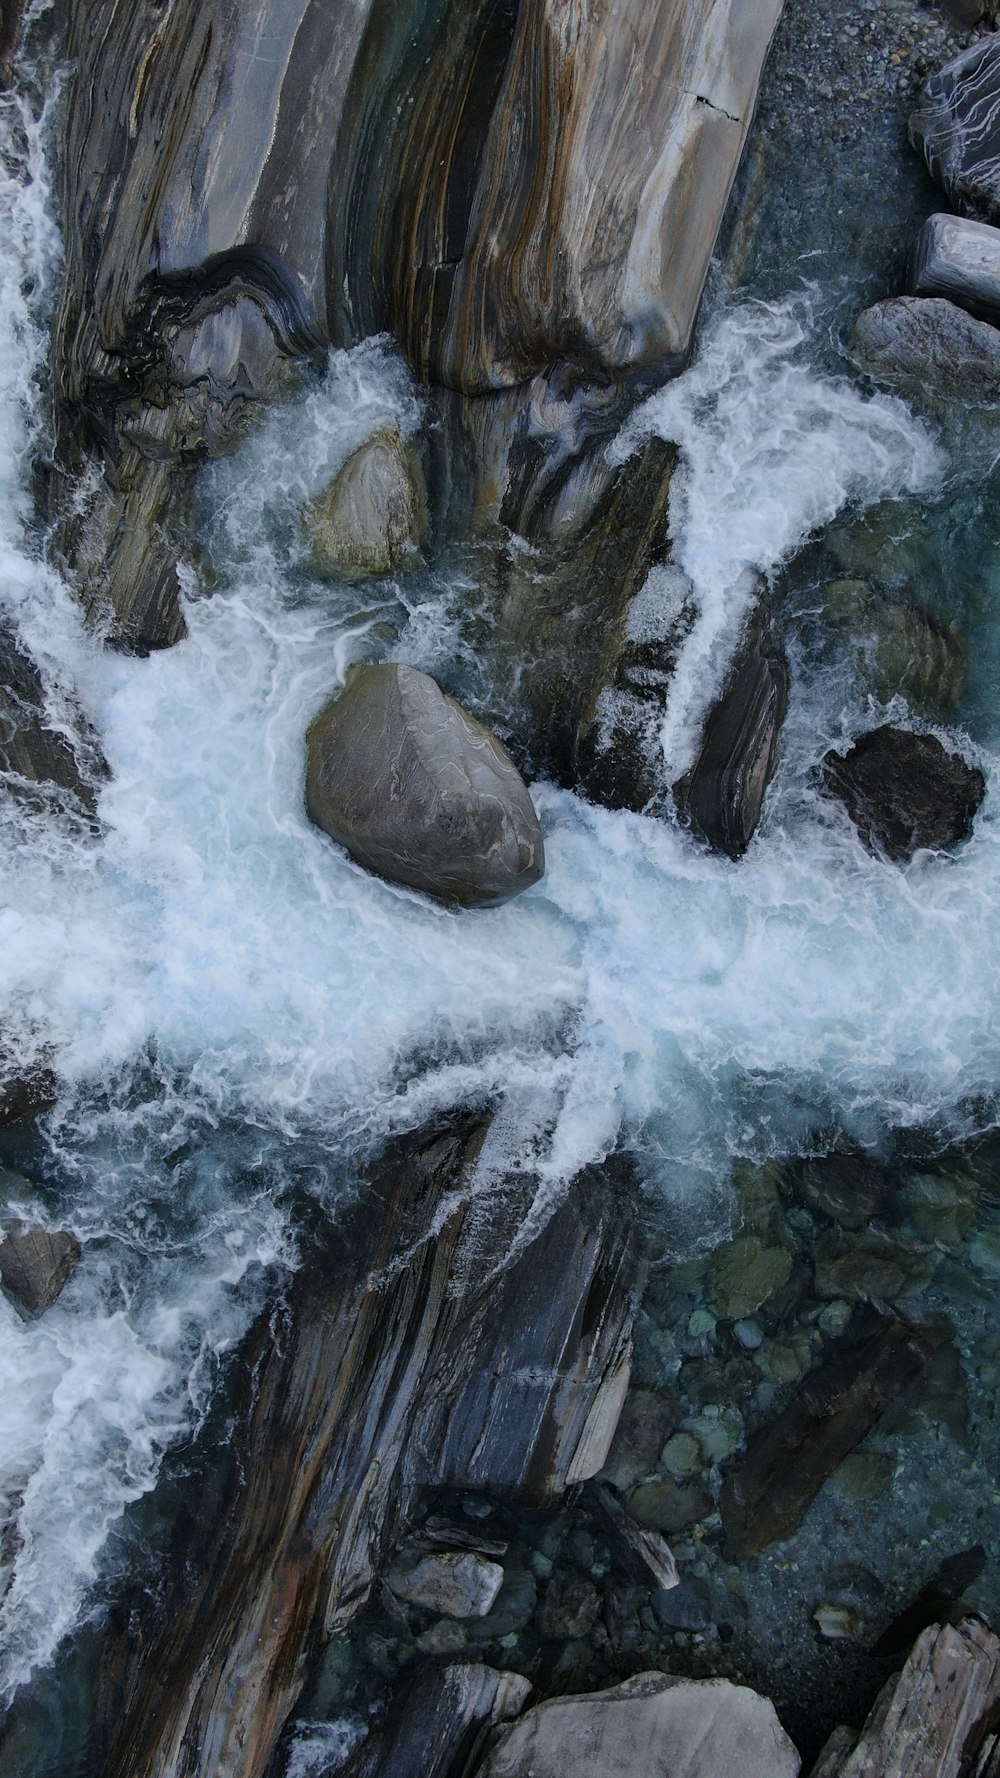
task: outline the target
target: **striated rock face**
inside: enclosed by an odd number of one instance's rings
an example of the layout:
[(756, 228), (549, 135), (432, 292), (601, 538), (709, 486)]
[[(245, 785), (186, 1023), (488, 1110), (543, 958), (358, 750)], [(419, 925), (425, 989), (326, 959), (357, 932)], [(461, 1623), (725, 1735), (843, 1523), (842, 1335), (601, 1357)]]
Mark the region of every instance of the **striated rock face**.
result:
[(0, 1282), (5, 1292), (25, 1318), (35, 1319), (56, 1301), (81, 1257), (81, 1248), (75, 1237), (65, 1232), (52, 1232), (36, 1226), (9, 1232), (0, 1243)]
[(62, 800), (69, 809), (92, 814), (96, 804), (96, 781), (107, 770), (93, 744), (87, 763), (49, 719), (46, 711), (44, 691), (39, 673), (30, 658), (20, 650), (9, 633), (0, 626), (0, 770), (7, 790), (22, 798), (37, 794)]
[(479, 1769), (482, 1778), (586, 1778), (706, 1778), (796, 1778), (801, 1766), (796, 1750), (781, 1727), (772, 1705), (753, 1691), (722, 1680), (698, 1682), (673, 1679), (661, 1673), (645, 1673), (603, 1693), (544, 1701), (499, 1735), (497, 1746)]
[(966, 1773), (992, 1778), (1000, 1768), (1000, 1737), (997, 1733), (997, 1716), (1000, 1709), (1000, 1643), (983, 1622), (969, 1618), (955, 1627), (949, 1624), (931, 1626), (919, 1637), (901, 1673), (889, 1680), (874, 1705), (860, 1734), (846, 1727), (835, 1729), (812, 1772), (811, 1778), (928, 1778), (963, 1778)]
[(938, 213), (927, 220), (915, 246), (911, 280), (912, 291), (917, 295), (944, 297), (995, 322), (1000, 319), (1000, 230), (987, 224)]
[(388, 664), (350, 669), (343, 691), (317, 717), (308, 731), (307, 809), (310, 817), (367, 868), (452, 904), (492, 907), (539, 881), (545, 867), (542, 834), (528, 791), (500, 742), (482, 725), (470, 717), (426, 675), (410, 667)]
[(394, 429), (384, 429), (365, 442), (347, 461), (327, 489), (313, 502), (305, 517), (305, 527), (312, 543), (312, 565), (321, 573), (352, 578), (386, 574), (416, 564), (426, 529), (426, 498), (416, 461)]
[(350, 337), (390, 326), (423, 377), (471, 392), (520, 384), (560, 359), (584, 377), (622, 376), (643, 366), (684, 360), (708, 266), (753, 110), (761, 68), (781, 10), (781, 0), (607, 0), (538, 0), (489, 6), (443, 4), (422, 88), (399, 110), (408, 81), (401, 70), (370, 126), (352, 143), (347, 200), (331, 257), (329, 289), (348, 291), (340, 329)]
[(1000, 329), (971, 316), (948, 300), (930, 297), (900, 297), (880, 302), (862, 313), (855, 323), (853, 339), (854, 355), (860, 367), (877, 379), (932, 404), (985, 404), (1000, 401)]
[(428, 1668), (419, 1673), (390, 1711), (384, 1728), (364, 1742), (344, 1769), (344, 1778), (468, 1778), (478, 1768), (480, 1756), (492, 1727), (518, 1715), (531, 1691), (530, 1683), (520, 1675), (470, 1663)]
[(910, 121), (910, 141), (924, 156), (932, 174), (941, 183), (956, 209), (1000, 225), (1000, 39), (986, 34), (934, 74), (925, 86)]
[(758, 623), (754, 622), (731, 670), (726, 687), (707, 720), (698, 757), (690, 773), (676, 788), (677, 805), (692, 827), (714, 849), (736, 860), (744, 854), (760, 820), (765, 792), (777, 768), (779, 732), (787, 709), (788, 677), (786, 661)]
[(909, 861), (919, 849), (948, 850), (970, 835), (973, 819), (986, 791), (984, 775), (957, 754), (949, 754), (938, 738), (883, 726), (864, 735), (846, 755), (827, 753), (822, 766), (827, 787), (842, 799), (867, 848), (900, 864)]
[(464, 1119), (442, 1133), (400, 1145), (350, 1212), (341, 1217), (328, 1251), (312, 1257), (292, 1283), (286, 1307), (265, 1313), (244, 1357), (252, 1403), (232, 1447), (233, 1474), (218, 1490), (218, 1508), (193, 1529), (166, 1602), (142, 1602), (106, 1671), (105, 1709), (113, 1743), (101, 1769), (110, 1778), (155, 1771), (162, 1778), (261, 1778), (323, 1638), (346, 1626), (361, 1607), (420, 1487), (440, 1484), (507, 1491), (536, 1505), (552, 1504), (604, 1464), (627, 1386), (640, 1266), (630, 1220), (608, 1173), (582, 1177), (542, 1231), (505, 1269), (503, 1262), (528, 1207), (517, 1195), (491, 1194), (489, 1206), (475, 1205), (475, 1173), (489, 1121)]

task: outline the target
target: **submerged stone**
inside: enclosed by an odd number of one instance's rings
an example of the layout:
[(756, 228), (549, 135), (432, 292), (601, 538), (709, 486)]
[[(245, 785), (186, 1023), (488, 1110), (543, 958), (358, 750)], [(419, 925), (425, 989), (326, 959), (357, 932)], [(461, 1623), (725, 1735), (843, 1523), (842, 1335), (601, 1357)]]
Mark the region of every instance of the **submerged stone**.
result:
[(883, 703), (900, 694), (916, 709), (932, 714), (958, 703), (965, 688), (969, 648), (955, 624), (943, 622), (922, 607), (882, 597), (863, 581), (843, 579), (828, 583), (824, 599), (824, 614), (852, 641), (860, 676), (866, 687)]
[(732, 1321), (740, 1320), (752, 1313), (784, 1287), (791, 1275), (792, 1255), (786, 1246), (766, 1241), (755, 1235), (741, 1235), (720, 1247), (713, 1256), (709, 1272), (709, 1298), (723, 1320)]
[(989, 34), (978, 40), (936, 72), (924, 87), (909, 123), (911, 143), (922, 153), (933, 176), (940, 182), (956, 209), (1000, 224), (1000, 39)]
[(27, 1318), (37, 1318), (56, 1301), (81, 1257), (80, 1243), (69, 1233), (30, 1227), (10, 1232), (0, 1243), (0, 1284), (17, 1309)]
[(907, 863), (919, 850), (950, 850), (970, 834), (974, 817), (985, 795), (985, 776), (956, 753), (949, 753), (937, 737), (884, 726), (868, 732), (844, 756), (832, 751), (823, 758), (823, 775), (827, 788), (843, 802), (866, 848), (876, 854), (882, 853), (895, 863)]
[(349, 578), (384, 575), (417, 563), (426, 528), (425, 496), (415, 459), (394, 428), (382, 428), (353, 453), (324, 492), (313, 501), (305, 516), (305, 527), (311, 541), (313, 566), (321, 573)]
[(497, 1744), (481, 1769), (481, 1778), (565, 1778), (570, 1771), (577, 1778), (677, 1778), (796, 1778), (801, 1766), (795, 1748), (782, 1729), (772, 1705), (753, 1691), (721, 1679), (701, 1682), (679, 1680), (658, 1672), (641, 1674), (612, 1689), (586, 1696), (555, 1698), (538, 1705), (498, 1737)]
[(496, 906), (539, 881), (545, 867), (541, 829), (527, 788), (499, 740), (442, 691), (429, 676), (411, 667), (386, 664), (351, 668), (343, 691), (326, 706), (309, 728), (306, 803), (310, 818), (367, 868), (453, 905)]

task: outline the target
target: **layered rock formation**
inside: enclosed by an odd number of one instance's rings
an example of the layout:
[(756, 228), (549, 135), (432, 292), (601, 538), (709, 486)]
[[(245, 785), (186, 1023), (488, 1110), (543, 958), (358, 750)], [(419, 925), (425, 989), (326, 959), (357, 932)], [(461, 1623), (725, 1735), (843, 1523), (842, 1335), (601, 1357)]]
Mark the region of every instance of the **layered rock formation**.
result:
[(317, 572), (349, 578), (386, 574), (417, 564), (426, 531), (426, 496), (415, 455), (406, 449), (397, 431), (383, 428), (354, 452), (328, 487), (311, 504), (303, 519), (311, 545), (311, 561)]
[(538, 882), (545, 868), (541, 828), (527, 789), (498, 739), (438, 688), (433, 679), (411, 667), (384, 664), (350, 669), (343, 691), (322, 710), (309, 729), (306, 803), (311, 819), (369, 869), (454, 905), (495, 906)]
[(694, 830), (713, 848), (736, 860), (744, 854), (760, 820), (765, 793), (777, 767), (779, 736), (788, 701), (788, 674), (785, 659), (757, 616), (731, 668), (723, 692), (709, 714), (693, 769), (676, 788), (677, 805)]
[(910, 122), (911, 142), (923, 153), (929, 168), (958, 210), (1000, 225), (1000, 41), (987, 34), (945, 65), (926, 83)]
[(253, 1403), (232, 1455), (236, 1473), (216, 1489), (217, 1509), (200, 1523), (167, 1608), (140, 1608), (109, 1665), (105, 1713), (113, 1728), (106, 1778), (154, 1770), (165, 1778), (260, 1778), (318, 1647), (364, 1605), (384, 1555), (422, 1486), (444, 1484), (498, 1490), (538, 1504), (551, 1503), (604, 1464), (627, 1386), (638, 1262), (629, 1222), (608, 1175), (583, 1177), (543, 1230), (505, 1270), (501, 1263), (527, 1208), (517, 1192), (491, 1200), (491, 1218), (475, 1212), (475, 1169), (489, 1125), (467, 1119), (438, 1135), (402, 1146), (291, 1287), (286, 1309), (265, 1314), (245, 1356)]

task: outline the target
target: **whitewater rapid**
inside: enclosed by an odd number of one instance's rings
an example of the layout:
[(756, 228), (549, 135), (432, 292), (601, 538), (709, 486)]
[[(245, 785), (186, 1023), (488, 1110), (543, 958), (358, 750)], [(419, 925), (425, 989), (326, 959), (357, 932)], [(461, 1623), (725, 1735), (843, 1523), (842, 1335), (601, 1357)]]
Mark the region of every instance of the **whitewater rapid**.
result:
[[(410, 434), (423, 422), (423, 400), (387, 341), (332, 355), (326, 375), (201, 478), (201, 537), (214, 569), (211, 597), (192, 584), (184, 643), (143, 661), (101, 651), (31, 532), (30, 460), (45, 444), (46, 309), (59, 265), (39, 120), (10, 100), (0, 211), (0, 601), (45, 675), (53, 720), (70, 727), (76, 702), (98, 734), (112, 773), (99, 798), (100, 835), (73, 834), (55, 819), (6, 810), (0, 943), (0, 1027), (19, 1067), (46, 1060), (62, 1084), (26, 1213), (72, 1228), (84, 1243), (84, 1260), (57, 1306), (28, 1328), (0, 1301), (0, 1519), (9, 1522), (0, 1581), (0, 1699), (46, 1662), (89, 1605), (111, 1525), (155, 1481), (164, 1454), (202, 1423), (221, 1364), (294, 1250), (294, 1192), (318, 1194), (332, 1215), (355, 1156), (463, 1100), (501, 1101), (500, 1153), (537, 1173), (541, 1209), (581, 1165), (628, 1146), (648, 1187), (680, 1207), (694, 1241), (721, 1226), (731, 1156), (783, 1153), (833, 1124), (872, 1144), (900, 1124), (963, 1132), (994, 1115), (1000, 1044), (994, 1012), (1000, 941), (996, 761), (982, 743), (965, 743), (991, 786), (972, 841), (953, 861), (919, 858), (904, 872), (866, 855), (841, 809), (818, 796), (814, 770), (826, 747), (870, 725), (872, 712), (797, 673), (780, 769), (757, 837), (740, 865), (708, 855), (675, 825), (597, 807), (543, 783), (532, 787), (545, 830), (548, 875), (533, 891), (498, 911), (453, 914), (367, 876), (307, 822), (302, 805), (304, 729), (353, 662), (392, 655), (453, 680), (463, 658), (462, 581), (439, 567), (371, 590), (312, 580), (295, 514), (359, 444), (387, 422)], [(641, 408), (619, 442), (623, 459), (648, 430), (679, 441), (683, 455), (670, 522), (697, 613), (663, 743), (671, 760), (684, 756), (745, 611), (747, 572), (774, 573), (813, 531), (844, 508), (926, 490), (943, 471), (939, 450), (902, 404), (817, 367), (813, 300), (799, 292), (781, 304), (720, 305), (691, 370)]]

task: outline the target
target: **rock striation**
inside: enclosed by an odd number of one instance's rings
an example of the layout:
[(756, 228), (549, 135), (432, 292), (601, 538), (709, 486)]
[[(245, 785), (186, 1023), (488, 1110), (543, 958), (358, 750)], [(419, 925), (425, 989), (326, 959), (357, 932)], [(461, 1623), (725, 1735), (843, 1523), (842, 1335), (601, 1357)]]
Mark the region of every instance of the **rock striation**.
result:
[(306, 804), (310, 818), (369, 870), (458, 906), (495, 906), (539, 881), (545, 868), (541, 828), (527, 789), (499, 740), (438, 688), (433, 679), (412, 667), (384, 664), (349, 669), (344, 690), (324, 708), (309, 729)]
[(987, 33), (933, 75), (926, 84), (910, 120), (910, 141), (924, 156), (931, 171), (957, 210), (1000, 225), (1000, 39)]
[(884, 726), (866, 733), (844, 756), (830, 751), (823, 761), (825, 785), (842, 800), (868, 850), (905, 864), (920, 850), (950, 850), (971, 834), (973, 819), (986, 793), (983, 772), (969, 765), (958, 753), (950, 753), (936, 737)]
[(477, 1768), (491, 1728), (519, 1714), (531, 1691), (530, 1683), (520, 1675), (470, 1663), (427, 1668), (420, 1672), (391, 1709), (384, 1727), (364, 1742), (344, 1769), (344, 1778), (468, 1778)]
[(674, 788), (678, 808), (695, 832), (713, 848), (735, 860), (744, 855), (760, 820), (765, 793), (777, 767), (780, 729), (788, 706), (788, 663), (758, 621), (754, 621), (731, 669), (725, 687), (706, 721), (699, 752), (690, 773)]
[(995, 323), (1000, 319), (1000, 228), (963, 218), (938, 213), (927, 220), (918, 238), (914, 251), (910, 282), (914, 294), (946, 298)]
[(229, 1451), (233, 1474), (216, 1488), (217, 1508), (193, 1531), (166, 1603), (142, 1601), (107, 1664), (105, 1702), (111, 1747), (101, 1769), (110, 1778), (154, 1770), (164, 1778), (261, 1778), (319, 1647), (360, 1610), (420, 1488), (437, 1485), (502, 1491), (535, 1505), (554, 1504), (570, 1486), (594, 1476), (606, 1460), (629, 1377), (632, 1324), (641, 1269), (629, 1217), (608, 1172), (582, 1176), (539, 1234), (505, 1267), (504, 1262), (528, 1208), (519, 1194), (491, 1194), (492, 1222), (475, 1208), (475, 1176), (489, 1121), (471, 1118), (398, 1146), (338, 1225), (327, 1251), (313, 1255), (291, 1284), (286, 1307), (266, 1311), (243, 1357), (251, 1402)]
[(388, 81), (367, 127), (343, 145), (346, 195), (331, 252), (329, 290), (346, 292), (339, 332), (346, 339), (390, 327), (424, 378), (472, 393), (522, 384), (559, 361), (585, 380), (627, 376), (645, 365), (681, 364), (687, 352), (712, 251), (753, 112), (761, 69), (781, 11), (781, 0), (689, 0), (529, 1), (490, 5), (441, 5), (423, 81), (415, 87), (409, 62)]
[(536, 1706), (510, 1727), (499, 1732), (496, 1746), (479, 1769), (482, 1778), (564, 1778), (568, 1771), (581, 1778), (711, 1778), (797, 1778), (801, 1761), (769, 1702), (748, 1689), (722, 1680), (695, 1682), (674, 1679), (661, 1673), (645, 1673), (609, 1690), (586, 1696), (552, 1699)]

